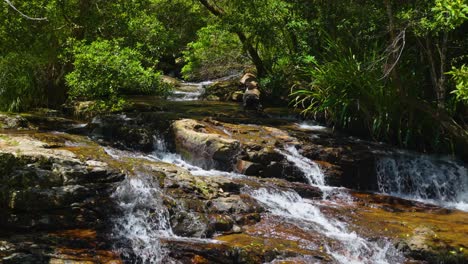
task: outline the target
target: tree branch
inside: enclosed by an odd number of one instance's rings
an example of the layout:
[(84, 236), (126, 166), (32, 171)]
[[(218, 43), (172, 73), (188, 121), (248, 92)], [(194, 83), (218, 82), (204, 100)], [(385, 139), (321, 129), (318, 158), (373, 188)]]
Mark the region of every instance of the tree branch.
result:
[(14, 6), (10, 1), (11, 0), (4, 0), (4, 2), (5, 2), (14, 10), (20, 14), (20, 15), (29, 20), (42, 21), (47, 21), (47, 19), (46, 17), (38, 18), (31, 17), (23, 13)]

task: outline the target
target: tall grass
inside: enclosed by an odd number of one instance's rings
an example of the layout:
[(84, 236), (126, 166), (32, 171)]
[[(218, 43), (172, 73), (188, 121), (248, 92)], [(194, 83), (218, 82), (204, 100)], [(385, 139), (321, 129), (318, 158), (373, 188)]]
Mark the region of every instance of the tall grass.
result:
[(418, 149), (424, 151), (453, 151), (453, 139), (457, 135), (450, 135), (439, 119), (440, 115), (434, 114), (434, 107), (429, 103), (421, 99), (418, 94), (410, 94), (398, 89), (391, 80), (382, 78), (384, 65), (384, 60), (378, 55), (380, 50), (377, 45), (363, 54), (354, 54), (352, 50), (344, 47), (337, 42), (329, 41), (327, 49), (322, 58), (311, 66), (303, 69), (301, 84), (294, 86), (290, 94), (291, 102), (296, 108), (301, 108), (304, 115), (319, 115), (324, 116), (329, 125), (352, 132), (354, 134), (369, 136), (376, 140), (388, 142), (396, 145)]

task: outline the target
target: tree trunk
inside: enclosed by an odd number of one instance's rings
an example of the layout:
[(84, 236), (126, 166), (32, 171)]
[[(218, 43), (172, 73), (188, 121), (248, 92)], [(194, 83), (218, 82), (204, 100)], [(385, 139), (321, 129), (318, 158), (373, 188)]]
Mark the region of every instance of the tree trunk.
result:
[(444, 32), (441, 47), (438, 45), (438, 49), (440, 60), (440, 76), (436, 87), (437, 101), (439, 109), (443, 109), (445, 106), (446, 88), (445, 84), (446, 78), (445, 71), (446, 73), (446, 56), (447, 50), (448, 36), (448, 32)]
[[(231, 33), (235, 33), (239, 38), (244, 48), (248, 53), (252, 60), (257, 70), (257, 76), (261, 78), (262, 77), (266, 75), (267, 71), (263, 62), (263, 61), (258, 53), (258, 52), (249, 42), (244, 32), (243, 32), (239, 30), (235, 30)], [(212, 14), (220, 18), (221, 18), (225, 15), (224, 11), (212, 5), (207, 1), (209, 0), (199, 0), (201, 4), (207, 8)]]
[[(395, 53), (398, 51), (392, 51), (391, 56), (392, 63), (391, 75), (393, 80), (395, 84), (395, 87), (398, 93), (402, 96), (406, 96), (404, 92), (403, 87), (400, 76), (397, 71), (396, 66), (398, 58), (398, 54)], [(395, 31), (395, 26), (393, 14), (392, 6), (389, 0), (385, 0), (386, 9), (389, 22), (389, 27), (390, 39), (391, 37), (390, 43), (397, 43), (396, 40), (397, 37)]]

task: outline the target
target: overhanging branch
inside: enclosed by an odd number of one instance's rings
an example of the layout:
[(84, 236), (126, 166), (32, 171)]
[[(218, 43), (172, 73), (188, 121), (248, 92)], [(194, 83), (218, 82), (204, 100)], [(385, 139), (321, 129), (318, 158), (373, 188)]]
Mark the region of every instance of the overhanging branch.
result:
[(46, 17), (38, 18), (31, 17), (25, 14), (16, 8), (10, 1), (11, 0), (4, 0), (11, 8), (17, 12), (23, 17), (29, 20), (42, 21), (46, 21), (47, 19)]

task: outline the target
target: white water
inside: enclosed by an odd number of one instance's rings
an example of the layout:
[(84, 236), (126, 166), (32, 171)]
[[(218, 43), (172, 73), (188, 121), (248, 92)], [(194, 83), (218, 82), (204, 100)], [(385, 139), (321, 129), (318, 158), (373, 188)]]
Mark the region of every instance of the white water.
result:
[(405, 260), (400, 253), (392, 246), (391, 242), (384, 240), (373, 242), (369, 242), (354, 232), (349, 231), (345, 223), (323, 215), (318, 206), (311, 200), (301, 198), (297, 193), (291, 190), (289, 191), (271, 190), (262, 188), (260, 189), (248, 192), (251, 196), (263, 204), (271, 214), (283, 217), (304, 228), (308, 228), (320, 233), (329, 238), (339, 242), (338, 249), (335, 244), (332, 249), (330, 245), (325, 247), (328, 253), (332, 256), (340, 263), (346, 264), (353, 263), (367, 263), (371, 264), (378, 263), (401, 263)]
[[(349, 230), (345, 223), (333, 218), (325, 216), (320, 209), (320, 201), (313, 201), (301, 198), (297, 193), (292, 190), (287, 191), (273, 190), (263, 188), (249, 192), (251, 196), (261, 202), (271, 214), (284, 217), (305, 230), (313, 230), (339, 243), (326, 246), (325, 249), (338, 263), (401, 263), (403, 258), (388, 241), (369, 242), (355, 233)], [(157, 182), (153, 179), (144, 175), (138, 175), (138, 177), (126, 179), (117, 189), (113, 196), (119, 203), (124, 215), (117, 223), (115, 227), (116, 236), (128, 246), (119, 246), (123, 255), (131, 258), (137, 256), (140, 263), (161, 263), (167, 253), (161, 245), (159, 238), (166, 237), (177, 239), (172, 232), (168, 219), (168, 213), (161, 201), (161, 193)], [(215, 175), (224, 175), (228, 177), (236, 177), (241, 175), (213, 170), (208, 171), (192, 165), (184, 161), (179, 154), (169, 153), (162, 137), (155, 137), (154, 153), (147, 155), (129, 152), (132, 157), (140, 157), (174, 164), (187, 169), (194, 175), (206, 176)], [(333, 188), (325, 185), (324, 175), (317, 164), (302, 156), (294, 146), (287, 146), (284, 151), (279, 150), (286, 158), (304, 172), (310, 184), (318, 186), (323, 190), (334, 191), (333, 199), (340, 195), (347, 196), (340, 188)], [(108, 148), (105, 150), (115, 158), (119, 158), (126, 153)]]
[(128, 176), (117, 188), (112, 197), (116, 200), (123, 215), (115, 224), (113, 233), (118, 242), (117, 249), (124, 257), (131, 259), (133, 263), (160, 263), (167, 253), (161, 245), (160, 240), (161, 237), (174, 237), (169, 221), (169, 215), (165, 207), (162, 203), (161, 192), (157, 182), (149, 176), (140, 173), (137, 178)]
[[(339, 241), (341, 245), (339, 249), (326, 247), (328, 253), (332, 256), (340, 263), (393, 263), (401, 263), (404, 259), (401, 254), (393, 246), (389, 241), (369, 242), (354, 232), (349, 231), (345, 223), (323, 215), (318, 206), (318, 202), (301, 198), (297, 193), (291, 190), (286, 192), (278, 190), (270, 190), (263, 188), (250, 192), (250, 195), (266, 206), (272, 214), (281, 216), (289, 219), (293, 219), (295, 223), (304, 223), (309, 224), (309, 227), (331, 239)], [(313, 161), (301, 155), (294, 145), (286, 146), (284, 150), (276, 150), (286, 157), (288, 161), (294, 164), (298, 169), (302, 171), (309, 184), (320, 188), (324, 194), (323, 199), (332, 202), (337, 201), (341, 204), (352, 204), (352, 199), (347, 193), (344, 188), (337, 188), (325, 185), (325, 175), (317, 164)]]
[(468, 177), (467, 168), (453, 160), (436, 158), (422, 155), (413, 155), (406, 153), (401, 153), (400, 155), (385, 157), (380, 159), (377, 163), (376, 168), (378, 179), (379, 192), (391, 195), (438, 205), (445, 207), (468, 211)]
[(309, 184), (319, 186), (325, 186), (325, 177), (319, 166), (314, 162), (307, 158), (301, 155), (298, 151), (295, 146), (290, 145), (286, 146), (284, 151), (277, 149), (278, 152), (287, 158), (287, 160), (295, 164), (297, 168), (301, 170), (306, 178)]
[(154, 135), (154, 151), (146, 157), (152, 160), (173, 164), (186, 169), (194, 176), (215, 176), (238, 177), (244, 177), (244, 175), (239, 174), (232, 172), (228, 172), (211, 169), (212, 170), (206, 170), (198, 166), (193, 165), (184, 160), (179, 154), (169, 152), (166, 143), (162, 137), (158, 135)]
[[(123, 214), (122, 217), (118, 218), (113, 229), (113, 236), (117, 242), (114, 248), (132, 263), (152, 264), (167, 263), (166, 257), (168, 253), (166, 249), (161, 245), (160, 240), (162, 238), (173, 241), (189, 241), (197, 243), (220, 243), (219, 241), (211, 239), (185, 238), (176, 236), (173, 232), (169, 220), (169, 214), (166, 207), (162, 204), (162, 191), (160, 190), (158, 180), (144, 174), (139, 173), (133, 177), (127, 177), (117, 188), (111, 197), (116, 201)], [(218, 171), (214, 170), (208, 171), (195, 166), (191, 165), (183, 160), (180, 155), (168, 152), (166, 145), (162, 137), (155, 137), (155, 149), (153, 153), (149, 155), (142, 153), (131, 151), (119, 150), (108, 147), (104, 148), (107, 154), (115, 159), (130, 158), (138, 158), (165, 162), (177, 165), (188, 170), (194, 175), (206, 176), (217, 175), (222, 175), (230, 177), (236, 177), (241, 175), (231, 173)]]
[(296, 124), (300, 129), (312, 131), (321, 132), (325, 132), (330, 133), (331, 131), (331, 129), (327, 127), (319, 125), (315, 122), (311, 121), (304, 121), (300, 123), (296, 123)]
[(239, 76), (239, 72), (234, 74), (226, 77), (202, 82), (193, 83), (195, 82), (182, 82), (179, 86), (183, 88), (175, 88), (171, 96), (168, 97), (168, 100), (173, 101), (192, 101), (199, 100), (201, 95), (205, 92), (205, 87), (219, 81), (223, 81), (231, 79)]

